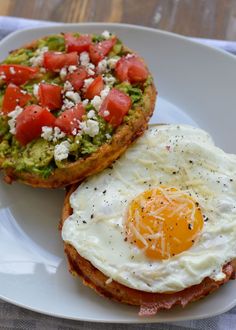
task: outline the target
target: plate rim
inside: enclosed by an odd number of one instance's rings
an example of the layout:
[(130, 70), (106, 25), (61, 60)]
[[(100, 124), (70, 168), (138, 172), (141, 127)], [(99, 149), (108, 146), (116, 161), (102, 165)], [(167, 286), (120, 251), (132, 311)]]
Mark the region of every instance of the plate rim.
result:
[[(221, 54), (225, 56), (230, 60), (236, 61), (236, 56), (225, 51), (206, 44), (202, 44), (190, 39), (190, 37), (167, 31), (145, 26), (125, 23), (93, 22), (69, 23), (65, 23), (49, 22), (43, 21), (44, 26), (38, 27), (26, 28), (17, 30), (9, 34), (3, 38), (0, 42), (0, 50), (2, 46), (3, 48), (5, 42), (9, 42), (13, 38), (30, 31), (45, 31), (48, 29), (59, 28), (61, 27), (62, 29), (66, 27), (71, 28), (91, 26), (98, 27), (109, 27), (140, 30), (150, 32), (156, 33), (160, 35), (167, 36), (187, 42), (198, 47), (201, 47), (205, 49), (208, 49), (216, 53)], [(173, 319), (169, 320), (168, 317), (163, 317), (159, 319), (145, 318), (138, 318), (135, 320), (120, 320), (116, 319), (111, 321), (106, 319), (100, 318), (88, 318), (90, 317), (85, 318), (69, 316), (58, 313), (47, 311), (43, 311), (39, 308), (35, 308), (25, 303), (22, 303), (17, 300), (9, 298), (4, 295), (0, 294), (0, 299), (6, 302), (14, 305), (34, 312), (43, 314), (44, 315), (78, 321), (86, 321), (96, 323), (110, 323), (131, 324), (138, 323), (136, 324), (151, 323), (160, 323), (167, 322), (171, 323), (181, 321), (198, 320), (216, 316), (224, 313), (236, 306), (236, 300), (231, 302), (228, 306), (220, 311), (214, 312), (205, 312), (205, 314), (192, 317), (190, 316), (177, 316)]]

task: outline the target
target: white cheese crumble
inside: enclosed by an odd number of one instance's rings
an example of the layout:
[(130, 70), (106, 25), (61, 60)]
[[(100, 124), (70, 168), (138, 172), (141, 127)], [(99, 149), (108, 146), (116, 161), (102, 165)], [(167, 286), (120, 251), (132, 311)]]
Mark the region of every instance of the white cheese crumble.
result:
[(62, 143), (56, 145), (54, 151), (54, 157), (56, 161), (60, 161), (68, 158), (70, 146), (70, 143), (68, 141), (65, 141), (61, 142)]
[(75, 105), (74, 102), (71, 101), (66, 98), (63, 100), (63, 103), (62, 110), (68, 109), (73, 107)]
[(89, 118), (90, 119), (95, 117), (95, 111), (94, 110), (90, 110), (87, 114), (87, 118)]
[(130, 59), (129, 58), (135, 57), (135, 54), (127, 54), (126, 57), (126, 59)]
[(109, 116), (110, 114), (111, 113), (107, 110), (105, 110), (103, 114), (105, 117)]
[(71, 83), (69, 81), (65, 81), (63, 88), (63, 92), (69, 91), (73, 91), (73, 87)]
[(43, 63), (44, 53), (48, 51), (48, 47), (43, 47), (38, 49), (37, 49), (35, 53), (35, 56), (31, 57), (29, 61), (33, 67), (40, 66), (42, 66)]
[(94, 75), (95, 73), (94, 68), (95, 70), (95, 66), (91, 63), (89, 63), (86, 68), (89, 75)]
[(109, 39), (110, 37), (110, 32), (106, 30), (104, 31), (103, 31), (101, 35), (106, 39)]
[(34, 84), (33, 87), (33, 94), (37, 99), (39, 97), (39, 93), (38, 95), (39, 89), (39, 84)]
[(15, 134), (16, 132), (16, 121), (17, 117), (21, 114), (23, 110), (24, 109), (19, 106), (16, 106), (14, 110), (9, 113), (8, 112), (8, 117), (12, 118), (8, 120), (8, 124), (10, 128), (10, 132), (11, 134)]
[(70, 65), (68, 68), (69, 73), (73, 73), (77, 68), (78, 67), (74, 65)]
[(102, 90), (100, 94), (102, 101), (106, 98), (110, 91), (110, 88), (107, 84), (103, 90)]
[(100, 96), (95, 96), (91, 101), (91, 103), (98, 112), (100, 108), (103, 101), (107, 96), (110, 90), (110, 88), (107, 84), (104, 89), (101, 91)]
[(60, 139), (65, 137), (66, 135), (65, 133), (61, 131), (59, 127), (54, 127), (54, 128), (46, 126), (43, 126), (42, 129), (41, 137), (48, 141), (51, 141), (56, 142)]
[(87, 78), (89, 79), (85, 79), (84, 81), (83, 88), (84, 93), (91, 84), (94, 80), (94, 78)]
[(91, 119), (87, 119), (89, 120), (80, 123), (80, 127), (83, 132), (87, 134), (91, 137), (92, 137), (96, 136), (99, 132), (99, 125), (97, 121)]
[(95, 96), (91, 101), (91, 103), (96, 110), (98, 111), (102, 103), (102, 100), (100, 96)]
[(79, 93), (71, 91), (67, 91), (65, 95), (68, 99), (72, 101), (76, 104), (79, 104), (77, 103), (81, 102), (81, 98)]
[(2, 72), (0, 74), (0, 80), (2, 80), (6, 79), (6, 75)]
[(60, 73), (59, 74), (61, 79), (64, 80), (66, 78), (67, 74), (67, 70), (64, 66), (60, 71)]
[(10, 67), (9, 70), (11, 74), (15, 74), (16, 72), (14, 68), (15, 67)]
[(107, 61), (107, 63), (110, 69), (114, 69), (115, 68), (118, 61), (119, 61), (120, 57), (116, 57), (118, 58), (109, 58)]
[(82, 102), (83, 106), (86, 107), (88, 105), (89, 101), (88, 99), (84, 99)]
[(106, 84), (112, 86), (116, 81), (115, 77), (111, 76), (111, 75), (107, 76), (103, 76), (103, 80), (105, 83)]
[(90, 63), (90, 59), (89, 54), (88, 52), (82, 52), (80, 55), (80, 61), (81, 65), (85, 67), (89, 75), (93, 75), (95, 74), (94, 70), (95, 68), (94, 64)]
[(107, 64), (107, 59), (105, 58), (99, 62), (97, 66), (97, 73), (100, 74), (105, 73), (107, 70), (107, 66), (108, 62)]
[(80, 62), (82, 66), (87, 66), (89, 64), (90, 60), (89, 53), (85, 51), (81, 53), (80, 56)]
[(108, 133), (106, 133), (105, 136), (107, 139), (111, 139), (113, 137)]

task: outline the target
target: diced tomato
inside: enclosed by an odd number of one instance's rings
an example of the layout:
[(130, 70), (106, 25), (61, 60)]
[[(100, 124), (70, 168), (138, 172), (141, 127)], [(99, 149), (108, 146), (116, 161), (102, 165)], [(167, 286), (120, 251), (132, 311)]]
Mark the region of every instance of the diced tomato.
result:
[(91, 36), (87, 35), (81, 35), (78, 37), (72, 35), (74, 34), (70, 33), (65, 33), (64, 38), (65, 36), (65, 41), (67, 52), (74, 52), (74, 51), (80, 54), (81, 52), (90, 50), (89, 49), (89, 47), (92, 42), (92, 40)]
[(30, 67), (22, 65), (10, 64), (3, 64), (1, 65), (0, 66), (0, 76), (3, 76), (2, 80), (7, 83), (12, 83), (16, 85), (21, 85), (25, 83), (29, 80), (35, 78), (36, 74), (38, 73), (39, 69), (35, 67)]
[(85, 113), (85, 110), (82, 104), (83, 103), (80, 103), (76, 105), (76, 106), (66, 110), (57, 118), (55, 122), (55, 126), (59, 127), (62, 131), (68, 134), (71, 134), (75, 128), (77, 131), (79, 128), (79, 121), (81, 121), (82, 117)]
[(77, 65), (78, 63), (78, 55), (76, 52), (66, 53), (68, 54), (63, 53), (48, 51), (50, 52), (45, 52), (44, 55), (43, 66), (47, 69), (53, 71), (58, 71), (63, 67), (67, 67), (71, 65)]
[(85, 98), (89, 99), (93, 99), (95, 97), (93, 96), (99, 95), (104, 87), (104, 84), (102, 76), (97, 76), (94, 80), (88, 87), (85, 93)]
[(89, 53), (91, 61), (96, 65), (111, 51), (116, 42), (116, 38), (115, 37), (110, 39), (96, 43), (91, 44), (89, 48)]
[(117, 62), (115, 70), (117, 78), (121, 81), (128, 81), (132, 83), (136, 83), (145, 81), (147, 79), (148, 75), (148, 71), (143, 62), (138, 56), (134, 55), (135, 56), (127, 57), (123, 57)]
[(83, 67), (79, 67), (77, 70), (72, 73), (69, 73), (66, 77), (66, 81), (69, 81), (72, 85), (75, 91), (79, 91), (82, 87), (84, 83), (84, 81), (88, 76), (87, 70)]
[(103, 102), (100, 109), (99, 114), (108, 122), (113, 126), (116, 127), (121, 124), (125, 115), (126, 115), (130, 108), (132, 103), (131, 98), (122, 92), (114, 88), (113, 88)]
[(20, 113), (16, 120), (16, 133), (15, 138), (23, 145), (25, 145), (36, 138), (40, 137), (42, 130), (42, 126), (50, 126), (50, 127), (54, 126), (55, 118), (47, 109), (37, 105), (29, 105), (31, 106), (26, 106), (22, 113)]
[(17, 86), (11, 83), (7, 86), (3, 100), (2, 108), (2, 112), (6, 114), (14, 110), (17, 105), (21, 107), (24, 107), (28, 101), (32, 98), (32, 96), (24, 91), (23, 91)]
[(55, 85), (47, 83), (42, 83), (39, 85), (39, 89), (38, 92), (40, 105), (43, 107), (47, 107), (51, 110), (55, 110), (61, 108), (62, 104), (62, 94), (61, 96), (62, 87)]

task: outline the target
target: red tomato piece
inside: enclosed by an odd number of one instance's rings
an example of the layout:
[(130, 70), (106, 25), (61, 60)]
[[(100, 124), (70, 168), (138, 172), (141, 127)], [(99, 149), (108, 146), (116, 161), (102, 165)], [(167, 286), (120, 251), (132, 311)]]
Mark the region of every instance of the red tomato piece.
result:
[(74, 129), (78, 130), (79, 128), (79, 122), (81, 121), (82, 117), (85, 113), (85, 109), (81, 102), (80, 103), (76, 105), (76, 106), (66, 110), (57, 118), (55, 122), (55, 126), (58, 127), (64, 132), (71, 135)]
[(78, 63), (78, 54), (75, 52), (68, 53), (68, 54), (50, 51), (46, 52), (44, 54), (43, 66), (47, 69), (53, 71), (58, 71), (63, 67), (67, 67), (71, 65), (77, 65)]
[(113, 88), (103, 102), (100, 109), (99, 114), (108, 122), (113, 126), (115, 127), (119, 126), (122, 122), (124, 117), (127, 113), (131, 107), (132, 102), (130, 97), (125, 94), (117, 89)]
[(65, 33), (64, 38), (65, 36), (65, 41), (67, 52), (76, 52), (79, 54), (84, 51), (88, 51), (89, 49), (90, 44), (92, 43), (92, 39), (91, 36), (87, 35), (82, 35), (78, 37), (75, 36), (74, 37), (72, 33)]
[(100, 94), (104, 87), (104, 84), (102, 76), (97, 76), (94, 80), (88, 87), (85, 93), (85, 98), (89, 99), (93, 99), (94, 97), (95, 96)]
[(62, 104), (62, 94), (61, 96), (62, 87), (55, 85), (47, 83), (42, 83), (39, 85), (39, 89), (38, 92), (40, 105), (43, 107), (47, 107), (51, 110), (55, 110), (61, 108)]
[(88, 76), (87, 70), (83, 67), (79, 67), (77, 70), (72, 73), (69, 73), (66, 77), (66, 81), (69, 81), (72, 85), (75, 91), (79, 91), (82, 87), (84, 83), (84, 81)]
[(115, 37), (110, 39), (96, 43), (91, 44), (89, 48), (89, 52), (90, 58), (93, 64), (97, 65), (112, 49), (116, 42), (116, 38)]
[(36, 75), (39, 71), (39, 69), (35, 67), (30, 67), (22, 65), (10, 64), (3, 64), (1, 65), (0, 66), (0, 76), (2, 76), (3, 81), (7, 83), (12, 83), (16, 85), (21, 85), (25, 83), (29, 80), (35, 78)]
[(148, 71), (143, 62), (138, 56), (134, 55), (135, 56), (127, 57), (123, 57), (117, 62), (115, 70), (117, 78), (121, 81), (128, 81), (132, 83), (136, 83), (145, 81), (147, 79), (148, 75)]
[(42, 130), (42, 126), (54, 126), (55, 118), (47, 109), (37, 105), (29, 105), (31, 106), (26, 106), (24, 110), (19, 115), (16, 120), (16, 133), (15, 138), (23, 145), (25, 145), (36, 138), (40, 137)]
[(14, 110), (17, 105), (21, 107), (24, 107), (26, 104), (32, 97), (31, 95), (23, 91), (17, 86), (11, 83), (7, 86), (3, 100), (2, 108), (2, 112), (6, 114)]

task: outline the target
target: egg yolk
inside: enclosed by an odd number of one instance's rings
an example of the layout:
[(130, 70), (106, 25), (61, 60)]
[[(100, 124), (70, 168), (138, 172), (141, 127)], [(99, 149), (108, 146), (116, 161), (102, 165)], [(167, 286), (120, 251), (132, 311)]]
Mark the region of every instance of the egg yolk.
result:
[(135, 244), (139, 249), (143, 249), (145, 254), (150, 258), (160, 260), (172, 257), (190, 248), (194, 243), (198, 237), (203, 227), (203, 217), (199, 205), (194, 201), (192, 197), (178, 189), (165, 187), (162, 186), (157, 188), (143, 192), (131, 201), (128, 210), (128, 214), (125, 221), (126, 237), (131, 244)]

